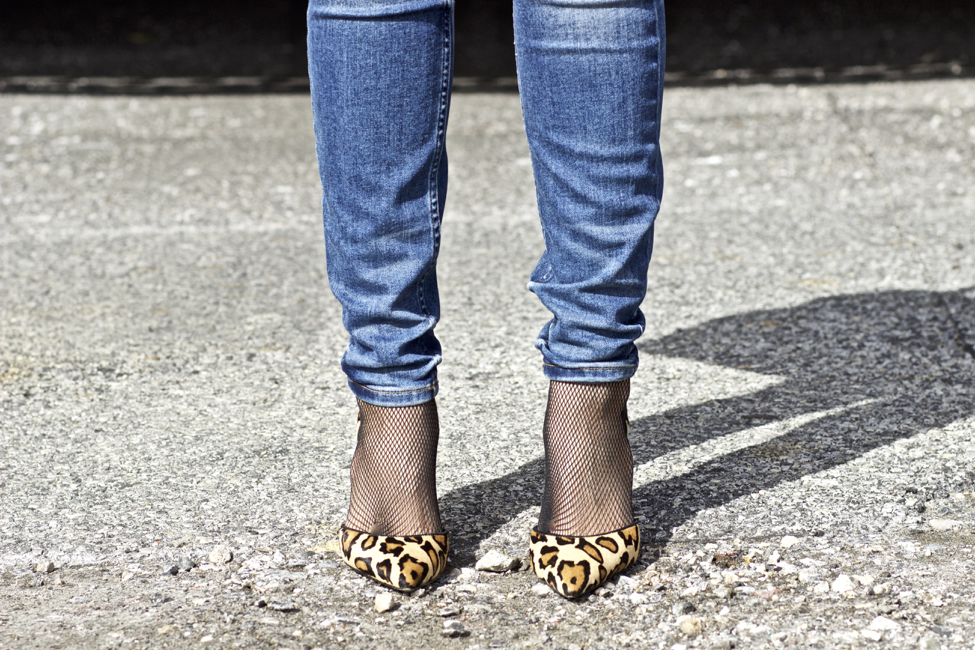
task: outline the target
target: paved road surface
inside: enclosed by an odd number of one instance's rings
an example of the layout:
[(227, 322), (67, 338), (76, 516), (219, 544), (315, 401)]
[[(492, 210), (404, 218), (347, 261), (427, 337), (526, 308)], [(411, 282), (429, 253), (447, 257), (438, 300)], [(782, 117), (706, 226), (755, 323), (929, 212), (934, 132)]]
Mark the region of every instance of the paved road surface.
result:
[(647, 539), (645, 555), (629, 574), (580, 604), (537, 593), (529, 572), (477, 572), (473, 564), (491, 548), (521, 559), (540, 495), (540, 428), (546, 387), (532, 341), (547, 314), (523, 286), (542, 247), (517, 96), (462, 94), (455, 98), (449, 136), (451, 175), (440, 275), (443, 294), (440, 492), (446, 524), (455, 535), (452, 571), (437, 586), (374, 611), (376, 588), (340, 567), (333, 538), (346, 504), (354, 404), (337, 367), (344, 343), (337, 304), (327, 290), (308, 97), (302, 96), (108, 97), (0, 95), (0, 238), (0, 648), (394, 647), (509, 648), (975, 647), (975, 501), (975, 82), (965, 80), (871, 85), (675, 89), (667, 97), (664, 145), (668, 179), (645, 310), (649, 321), (631, 401), (638, 515)]

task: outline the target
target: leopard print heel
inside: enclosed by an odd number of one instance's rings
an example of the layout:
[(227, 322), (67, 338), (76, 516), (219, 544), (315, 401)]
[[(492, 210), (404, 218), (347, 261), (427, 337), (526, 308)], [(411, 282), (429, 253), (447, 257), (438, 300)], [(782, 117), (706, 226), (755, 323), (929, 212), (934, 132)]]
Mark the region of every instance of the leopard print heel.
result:
[(583, 597), (633, 564), (639, 556), (640, 546), (640, 528), (635, 524), (620, 530), (602, 535), (578, 537), (546, 534), (535, 529), (531, 530), (529, 554), (531, 564), (537, 576), (548, 584), (559, 595), (569, 599)]
[(446, 566), (449, 549), (449, 537), (447, 533), (409, 536), (383, 536), (352, 530), (343, 526), (340, 532), (340, 546), (344, 561), (357, 572), (395, 590), (409, 592), (427, 585), (441, 575)]

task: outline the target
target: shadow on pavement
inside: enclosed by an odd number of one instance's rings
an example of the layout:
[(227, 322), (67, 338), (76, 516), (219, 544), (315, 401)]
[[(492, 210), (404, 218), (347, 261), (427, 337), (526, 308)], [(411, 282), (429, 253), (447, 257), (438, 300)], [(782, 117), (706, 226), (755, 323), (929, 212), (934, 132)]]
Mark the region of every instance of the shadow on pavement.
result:
[[(975, 330), (975, 300), (970, 289), (954, 292), (891, 291), (821, 298), (793, 308), (758, 311), (714, 320), (641, 345), (642, 354), (674, 357), (779, 377), (784, 381), (755, 393), (678, 408), (632, 422), (631, 437), (635, 467), (672, 452), (766, 424), (817, 413), (818, 417), (767, 441), (719, 456), (675, 477), (643, 485), (634, 490), (634, 508), (648, 544), (666, 543), (674, 530), (700, 512), (762, 490), (843, 464), (873, 449), (975, 414)], [(455, 547), (463, 564), (472, 561), (477, 545), (510, 520), (540, 502), (543, 470), (540, 458), (522, 466), (504, 477), (460, 488), (440, 497), (446, 527), (456, 533)]]

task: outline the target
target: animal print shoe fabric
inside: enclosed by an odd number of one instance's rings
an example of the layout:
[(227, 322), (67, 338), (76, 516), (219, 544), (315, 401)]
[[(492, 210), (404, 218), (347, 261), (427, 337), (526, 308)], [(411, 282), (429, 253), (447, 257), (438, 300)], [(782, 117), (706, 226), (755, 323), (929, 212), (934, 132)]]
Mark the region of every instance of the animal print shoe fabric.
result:
[(340, 532), (340, 546), (344, 561), (357, 572), (395, 590), (409, 592), (427, 585), (441, 575), (446, 566), (449, 549), (449, 536), (445, 533), (408, 536), (383, 536), (352, 530), (343, 526)]
[(569, 599), (583, 597), (633, 564), (640, 555), (640, 538), (639, 527), (635, 524), (617, 531), (601, 535), (577, 537), (541, 533), (536, 529), (531, 531), (529, 554), (531, 565), (537, 576), (548, 584), (559, 595)]

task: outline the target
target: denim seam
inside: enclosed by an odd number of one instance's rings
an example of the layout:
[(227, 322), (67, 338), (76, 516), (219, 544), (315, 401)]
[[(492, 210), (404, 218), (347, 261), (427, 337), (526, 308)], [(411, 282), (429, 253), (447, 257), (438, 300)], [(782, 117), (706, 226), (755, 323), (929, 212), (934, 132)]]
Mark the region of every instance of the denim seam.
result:
[(558, 368), (564, 370), (572, 371), (579, 370), (613, 370), (629, 368), (636, 368), (639, 366), (631, 364), (614, 366), (592, 366), (568, 368), (554, 364), (543, 362), (543, 366), (546, 367)]
[[(428, 181), (429, 210), (431, 222), (432, 249), (432, 261), (419, 280), (418, 285), (418, 297), (424, 313), (427, 317), (431, 317), (430, 311), (425, 300), (424, 284), (438, 258), (439, 247), (440, 225), (440, 199), (438, 191), (438, 182), (439, 170), (443, 153), (445, 134), (445, 128), (450, 77), (450, 47), (452, 14), (449, 0), (445, 0), (444, 23), (444, 40), (437, 133), (434, 158)], [(429, 352), (424, 343), (424, 352)]]
[(438, 386), (438, 382), (436, 381), (429, 385), (422, 388), (417, 389), (394, 391), (389, 391), (377, 390), (366, 386), (354, 381), (355, 380), (348, 379), (349, 382), (366, 390), (373, 393), (390, 395), (395, 394), (405, 394), (422, 392), (432, 390)]

